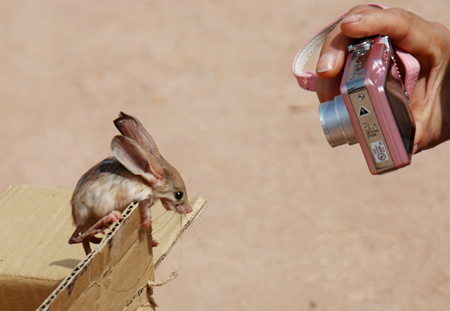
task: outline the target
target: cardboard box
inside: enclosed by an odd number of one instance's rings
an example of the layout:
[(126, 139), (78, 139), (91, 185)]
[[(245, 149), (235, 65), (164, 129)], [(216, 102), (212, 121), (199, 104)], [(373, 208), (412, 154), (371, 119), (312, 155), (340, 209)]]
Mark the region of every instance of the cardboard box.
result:
[(96, 249), (86, 257), (82, 245), (71, 245), (67, 243), (74, 229), (71, 217), (70, 199), (72, 191), (21, 185), (9, 188), (0, 198), (0, 237), (2, 244), (0, 251), (0, 310), (84, 310), (152, 310), (151, 297), (151, 288), (147, 286), (147, 282), (154, 279), (154, 263), (158, 264), (167, 254), (179, 236), (202, 211), (206, 205), (206, 201), (199, 197), (191, 202), (194, 212), (182, 216), (182, 226), (179, 217), (173, 217), (173, 212), (167, 212), (159, 202), (152, 207), (154, 238), (161, 244), (152, 249), (152, 238), (151, 229), (140, 229), (140, 215), (135, 203), (131, 205), (124, 211), (124, 219), (112, 226)]

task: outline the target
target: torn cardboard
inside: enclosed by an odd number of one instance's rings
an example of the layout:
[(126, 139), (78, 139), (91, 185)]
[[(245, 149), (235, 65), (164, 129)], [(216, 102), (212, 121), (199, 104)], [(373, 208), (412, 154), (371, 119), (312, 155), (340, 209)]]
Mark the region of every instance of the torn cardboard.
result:
[[(0, 236), (3, 244), (0, 250), (0, 310), (96, 310), (152, 310), (146, 283), (154, 278), (153, 259), (156, 264), (166, 255), (184, 229), (203, 211), (206, 203), (201, 197), (190, 203), (194, 212), (181, 216), (165, 210), (159, 202), (152, 207), (154, 238), (161, 244), (152, 250), (151, 245), (152, 238), (151, 231), (140, 228), (140, 215), (135, 205), (131, 205), (124, 213), (124, 219), (113, 225), (97, 249), (85, 258), (82, 245), (68, 245), (67, 241), (74, 228), (71, 218), (70, 207), (71, 191), (21, 185), (9, 188), (0, 198), (0, 212), (3, 216), (0, 220)], [(172, 218), (167, 224), (167, 214)]]

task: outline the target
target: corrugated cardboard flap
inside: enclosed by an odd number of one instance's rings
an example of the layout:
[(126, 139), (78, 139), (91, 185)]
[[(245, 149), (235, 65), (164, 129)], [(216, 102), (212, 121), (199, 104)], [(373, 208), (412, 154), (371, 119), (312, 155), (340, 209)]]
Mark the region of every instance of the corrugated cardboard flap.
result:
[(140, 212), (135, 212), (137, 205), (133, 204), (125, 210), (123, 220), (113, 225), (96, 250), (89, 254), (71, 273), (42, 305), (38, 310), (84, 310), (88, 307), (92, 310), (119, 310), (129, 304), (135, 294), (149, 279), (153, 279), (154, 275), (152, 260), (152, 245), (151, 230), (140, 228)]
[(85, 257), (81, 245), (68, 245), (67, 241), (74, 229), (70, 214), (70, 203), (71, 191), (21, 185), (9, 188), (0, 198), (0, 223), (3, 246), (0, 250), (0, 310), (74, 310), (152, 310), (147, 295), (147, 282), (154, 279), (154, 262), (159, 263), (169, 251), (181, 233), (202, 212), (206, 205), (205, 199), (199, 198), (191, 201), (193, 212), (184, 216), (166, 211), (159, 202), (152, 207), (154, 239), (159, 242), (159, 246), (152, 249), (152, 230), (140, 228), (140, 214), (135, 203), (125, 210), (123, 219), (113, 225), (95, 251)]

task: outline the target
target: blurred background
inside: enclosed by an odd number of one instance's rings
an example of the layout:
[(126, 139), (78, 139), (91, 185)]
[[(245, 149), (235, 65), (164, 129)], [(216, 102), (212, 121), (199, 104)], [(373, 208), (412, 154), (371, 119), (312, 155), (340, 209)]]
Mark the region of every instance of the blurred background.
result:
[[(187, 232), (156, 272), (156, 281), (163, 281), (176, 269), (181, 277), (155, 291), (155, 299), (162, 310), (445, 310), (450, 302), (450, 206), (448, 173), (450, 142), (414, 156), (412, 166), (384, 176), (371, 176), (358, 146), (329, 147), (320, 125), (315, 94), (300, 89), (291, 73), (291, 63), (297, 51), (308, 38), (334, 18), (359, 3), (351, 0), (224, 1), (210, 0), (60, 1), (2, 0), (0, 9), (0, 192), (10, 185), (29, 184), (72, 190), (79, 177), (90, 167), (110, 154), (110, 140), (117, 132), (112, 122), (121, 110), (139, 118), (157, 142), (161, 152), (183, 175), (191, 197), (202, 196), (208, 200), (208, 208)], [(450, 3), (446, 0), (400, 0), (383, 2), (387, 6), (404, 8), (447, 26)]]

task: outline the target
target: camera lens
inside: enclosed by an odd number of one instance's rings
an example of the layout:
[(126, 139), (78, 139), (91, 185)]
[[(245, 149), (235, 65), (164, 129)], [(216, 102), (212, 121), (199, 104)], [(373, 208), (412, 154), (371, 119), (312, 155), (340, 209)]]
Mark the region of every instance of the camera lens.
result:
[(322, 103), (319, 106), (319, 111), (320, 119), (324, 133), (330, 145), (334, 147), (347, 143), (350, 145), (357, 143), (357, 139), (349, 115), (342, 97), (341, 95), (334, 97), (334, 100)]

